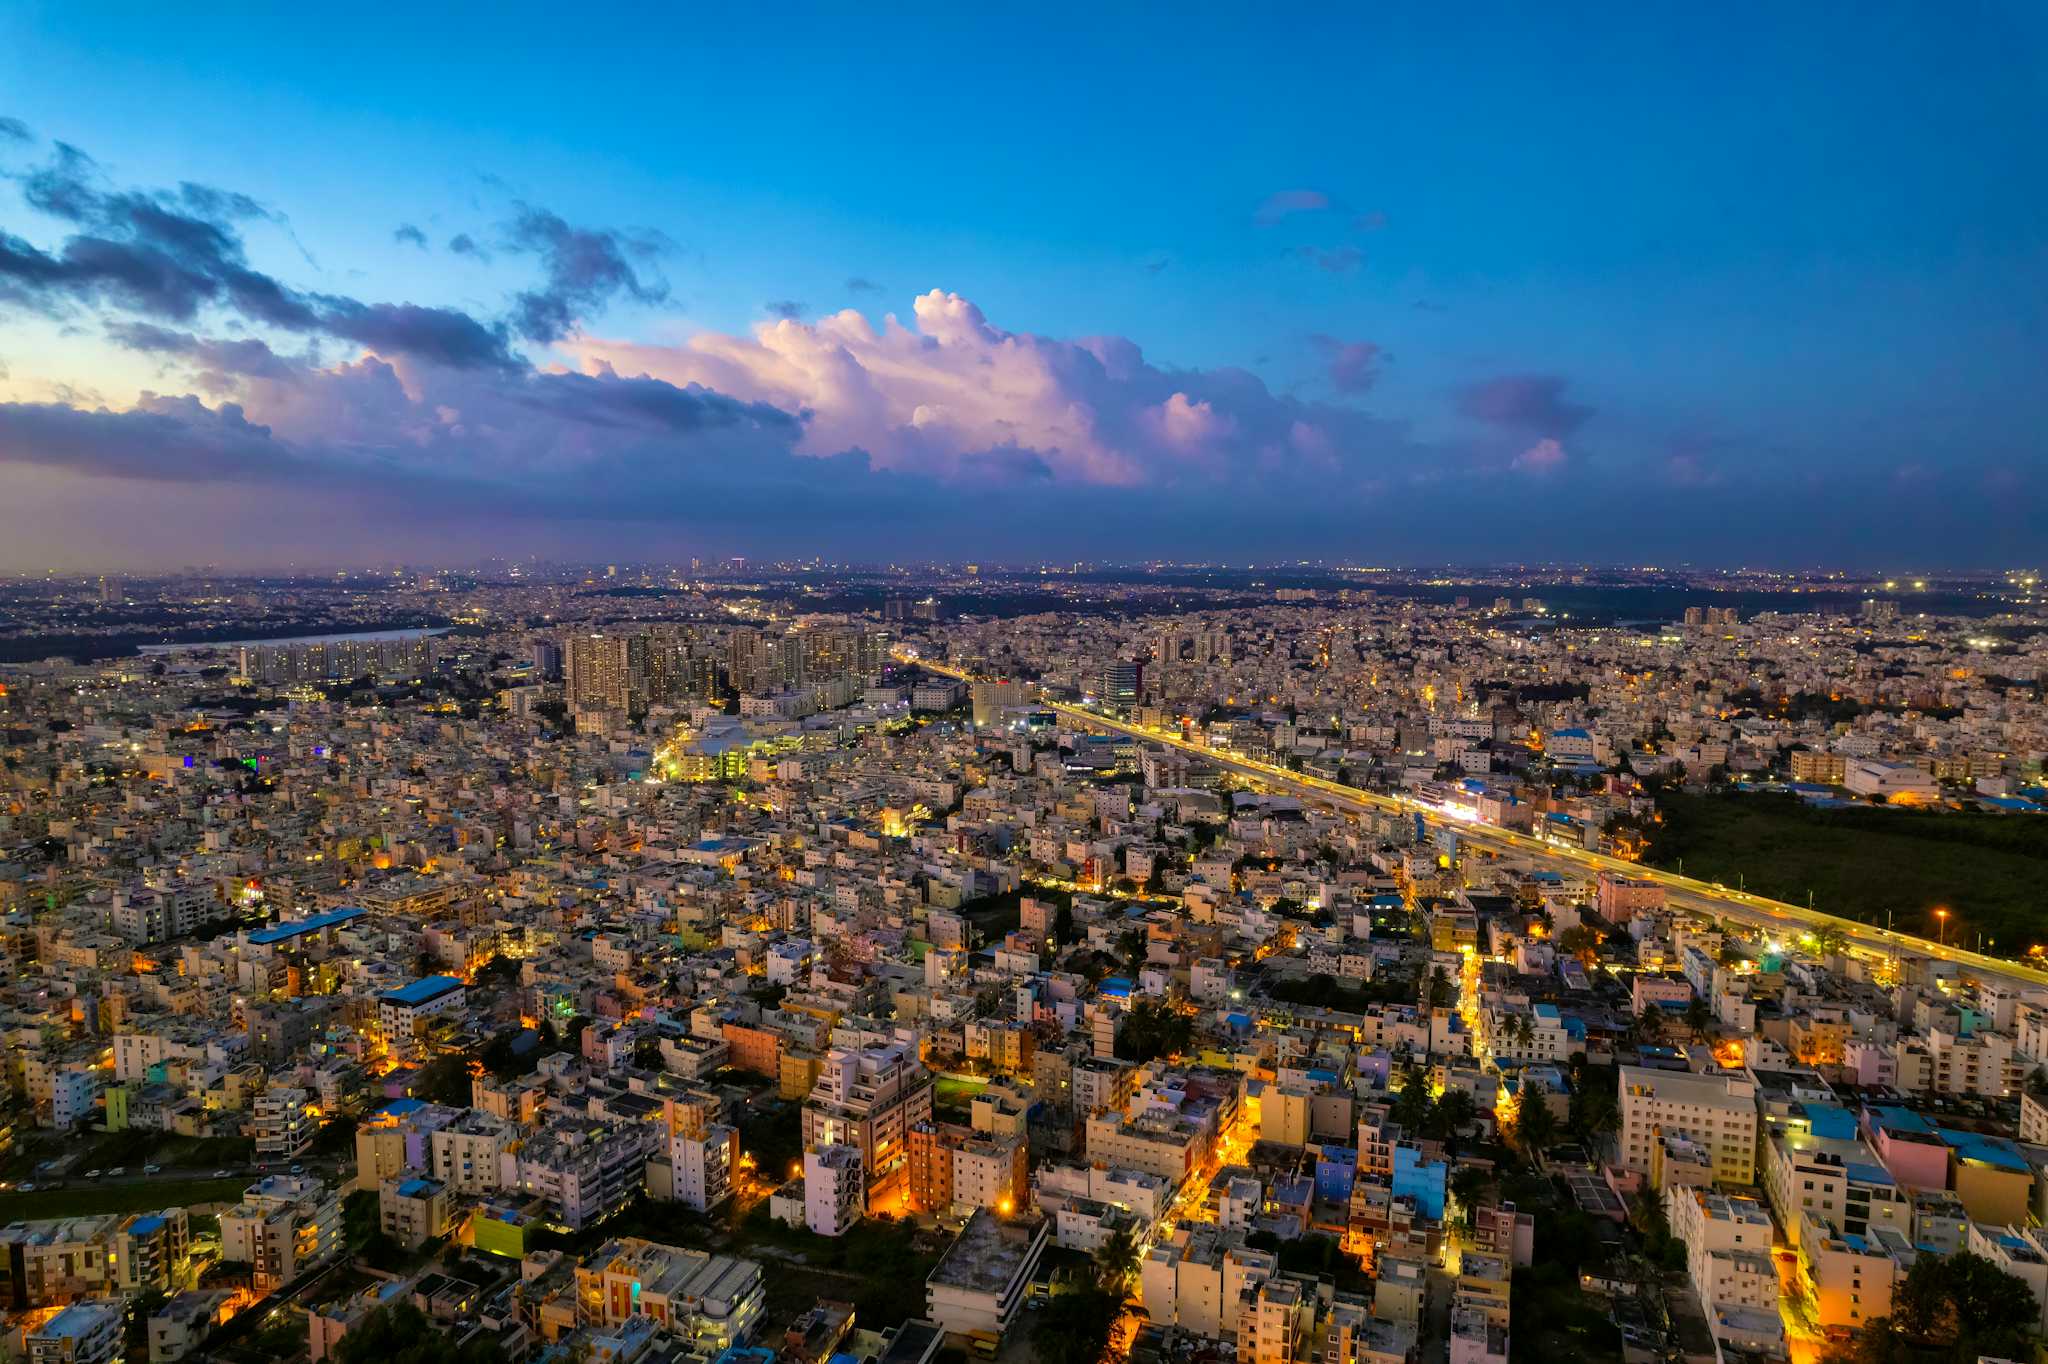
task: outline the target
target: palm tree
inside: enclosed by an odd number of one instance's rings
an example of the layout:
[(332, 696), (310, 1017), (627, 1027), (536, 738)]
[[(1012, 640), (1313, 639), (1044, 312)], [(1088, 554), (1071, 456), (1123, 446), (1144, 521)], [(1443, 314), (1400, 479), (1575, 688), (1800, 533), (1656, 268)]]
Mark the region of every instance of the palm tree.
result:
[(1694, 1041), (1703, 1041), (1715, 1020), (1712, 1010), (1705, 1000), (1697, 996), (1688, 1002), (1684, 1014), (1684, 1020)]
[(1524, 1157), (1533, 1160), (1539, 1158), (1543, 1150), (1555, 1141), (1558, 1130), (1557, 1120), (1545, 1094), (1534, 1091), (1525, 1083), (1519, 1094), (1513, 1131), (1516, 1146)]
[(1633, 1029), (1638, 1040), (1654, 1043), (1660, 1038), (1663, 1032), (1662, 1010), (1655, 1003), (1648, 1003), (1633, 1021)]
[(1467, 1231), (1473, 1226), (1478, 1205), (1490, 1184), (1490, 1179), (1486, 1172), (1477, 1166), (1460, 1166), (1450, 1181), (1450, 1189), (1459, 1207), (1461, 1220)]
[(1577, 1090), (1572, 1094), (1569, 1104), (1567, 1125), (1580, 1142), (1590, 1147), (1596, 1144), (1599, 1137), (1620, 1127), (1620, 1116), (1614, 1098), (1603, 1090), (1589, 1087)]
[(1134, 1234), (1129, 1228), (1119, 1231), (1095, 1251), (1094, 1256), (1099, 1281), (1104, 1289), (1119, 1294), (1127, 1294), (1131, 1283), (1137, 1275), (1140, 1259), (1140, 1251)]
[(1429, 1134), (1444, 1142), (1447, 1151), (1452, 1159), (1456, 1158), (1462, 1130), (1472, 1122), (1476, 1115), (1476, 1104), (1469, 1092), (1456, 1088), (1448, 1089), (1438, 1098), (1433, 1106), (1426, 1124)]
[(1433, 1107), (1428, 1076), (1422, 1067), (1411, 1061), (1403, 1067), (1401, 1087), (1391, 1106), (1391, 1116), (1407, 1133), (1418, 1133), (1430, 1119)]

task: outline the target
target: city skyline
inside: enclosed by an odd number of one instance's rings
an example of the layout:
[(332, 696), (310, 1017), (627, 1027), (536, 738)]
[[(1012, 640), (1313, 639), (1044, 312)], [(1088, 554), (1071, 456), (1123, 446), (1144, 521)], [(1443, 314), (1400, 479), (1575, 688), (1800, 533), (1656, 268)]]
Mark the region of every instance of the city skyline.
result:
[[(1398, 14), (1293, 25), (1194, 15), (1170, 31), (1111, 15), (1077, 32), (937, 14), (851, 21), (814, 11), (785, 34), (727, 15), (715, 30), (526, 36), (516, 14), (487, 37), (438, 16), (406, 43), (289, 21), (20, 11), (0, 23), (0, 573), (542, 558), (641, 563), (739, 554), (852, 560), (1514, 562), (2003, 567), (2031, 562), (2042, 543), (2044, 265), (2040, 15), (2015, 7), (1957, 17), (1885, 7), (1707, 23), (1615, 9), (1566, 25), (1504, 10), (1456, 27)], [(775, 51), (772, 80), (743, 59)]]

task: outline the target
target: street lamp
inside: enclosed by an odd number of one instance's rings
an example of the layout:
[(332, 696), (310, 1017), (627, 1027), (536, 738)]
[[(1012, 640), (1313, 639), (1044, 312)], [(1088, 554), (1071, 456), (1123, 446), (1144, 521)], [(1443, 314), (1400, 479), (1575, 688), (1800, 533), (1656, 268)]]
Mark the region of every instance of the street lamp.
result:
[(1950, 912), (1945, 908), (1938, 908), (1934, 911), (1937, 918), (1938, 926), (1938, 945), (1945, 945), (1945, 923)]

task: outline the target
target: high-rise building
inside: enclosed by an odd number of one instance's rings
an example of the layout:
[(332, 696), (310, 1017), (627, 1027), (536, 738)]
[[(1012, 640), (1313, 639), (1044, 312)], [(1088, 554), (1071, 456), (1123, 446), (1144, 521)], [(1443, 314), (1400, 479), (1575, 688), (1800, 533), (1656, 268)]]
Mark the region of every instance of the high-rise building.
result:
[(1135, 705), (1140, 695), (1142, 668), (1138, 662), (1114, 657), (1103, 665), (1097, 680), (1096, 699), (1103, 704), (1115, 706)]
[(594, 633), (569, 636), (564, 650), (566, 699), (572, 711), (615, 711), (637, 714), (645, 710), (647, 695), (647, 636)]
[(537, 678), (544, 681), (558, 681), (562, 677), (563, 657), (561, 648), (551, 640), (536, 640), (532, 646), (532, 665)]

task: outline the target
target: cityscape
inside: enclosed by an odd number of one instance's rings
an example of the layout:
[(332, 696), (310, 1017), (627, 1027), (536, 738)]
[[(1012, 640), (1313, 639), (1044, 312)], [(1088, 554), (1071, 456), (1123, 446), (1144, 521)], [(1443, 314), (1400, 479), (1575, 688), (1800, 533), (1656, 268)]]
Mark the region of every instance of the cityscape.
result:
[(2044, 14), (2023, 7), (1429, 12), (722, 10), (571, 16), (519, 3), (485, 12), (19, 9), (0, 21), (0, 1361), (100, 1364), (2011, 1364), (2048, 1359), (2048, 559)]

